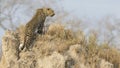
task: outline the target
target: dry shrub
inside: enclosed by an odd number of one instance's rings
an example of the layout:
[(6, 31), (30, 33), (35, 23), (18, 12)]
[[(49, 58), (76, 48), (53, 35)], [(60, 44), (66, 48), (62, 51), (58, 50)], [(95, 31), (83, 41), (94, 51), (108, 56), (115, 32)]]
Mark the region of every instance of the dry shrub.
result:
[(51, 35), (52, 36), (63, 38), (64, 38), (65, 34), (65, 32), (64, 27), (60, 24), (51, 24), (48, 29), (47, 34)]
[[(90, 60), (89, 62), (91, 62), (93, 64), (95, 60), (96, 62), (97, 58), (94, 57), (96, 57), (104, 59), (107, 61), (108, 61), (113, 64), (115, 65), (113, 66), (117, 66), (117, 68), (118, 68), (119, 64), (120, 64), (120, 52), (115, 48), (109, 46), (109, 44), (105, 43), (100, 46), (98, 46), (97, 41), (97, 39), (95, 35), (93, 34), (92, 33), (89, 37), (89, 41), (87, 43), (86, 49), (87, 55), (86, 55), (88, 60)], [(91, 60), (89, 59), (93, 59)]]
[(120, 63), (120, 52), (115, 48), (109, 46), (109, 45), (105, 43), (99, 47), (99, 51), (100, 49), (99, 54), (100, 52), (99, 57), (104, 59), (114, 64), (115, 65), (119, 65)]
[(87, 42), (85, 49), (86, 50), (86, 54), (85, 55), (87, 64), (89, 64), (90, 68), (95, 68), (95, 64), (96, 66), (99, 59), (98, 55), (97, 44), (96, 40), (97, 40), (96, 36), (94, 34), (90, 34), (90, 35)]
[[(41, 43), (45, 43), (43, 44), (42, 45), (44, 46), (42, 47), (37, 47), (40, 48), (44, 48), (43, 52), (44, 51), (46, 51), (44, 50), (49, 51), (46, 49), (49, 49), (53, 47), (53, 50), (56, 50), (62, 52), (65, 50), (69, 49), (70, 46), (76, 44), (81, 44), (83, 46), (87, 46), (85, 47), (87, 55), (85, 55), (89, 58), (94, 58), (94, 56), (98, 56), (99, 54), (99, 57), (107, 60), (113, 63), (113, 62), (115, 63), (119, 63), (119, 59), (118, 59), (120, 55), (118, 54), (120, 54), (117, 50), (110, 47), (109, 47), (108, 43), (107, 45), (108, 46), (104, 46), (99, 47), (97, 44), (97, 39), (95, 35), (93, 34), (92, 33), (89, 37), (89, 41), (86, 41), (86, 39), (84, 34), (82, 31), (74, 32), (70, 31), (72, 30), (66, 29), (65, 29), (63, 25), (56, 23), (52, 24), (48, 27), (47, 33), (44, 35), (39, 35), (36, 41), (38, 41), (37, 45)], [(22, 38), (24, 34), (24, 26), (22, 26), (24, 25), (20, 26), (19, 31), (19, 33), (21, 37)], [(53, 44), (55, 45), (50, 45), (48, 44)], [(50, 46), (49, 47), (47, 46), (44, 45), (48, 45)], [(106, 50), (107, 47), (110, 48)], [(118, 58), (115, 58), (116, 57)]]
[(73, 33), (69, 30), (65, 30), (64, 26), (60, 25), (62, 24), (54, 23), (56, 24), (51, 24), (48, 29), (47, 34), (56, 38), (67, 39), (72, 39), (73, 37)]
[[(54, 23), (56, 24), (51, 24), (48, 28), (47, 33), (43, 35), (38, 35), (38, 36), (34, 43), (33, 47), (34, 51), (38, 51), (36, 53), (42, 54), (38, 56), (44, 56), (52, 54), (52, 52), (56, 51), (62, 54), (69, 50), (71, 46), (76, 44), (80, 44), (81, 46), (84, 50), (84, 52), (79, 52), (81, 53), (85, 53), (83, 54), (86, 62), (91, 64), (91, 67), (96, 64), (99, 58), (104, 59), (115, 65), (120, 63), (120, 52), (116, 49), (109, 46), (108, 44), (103, 44), (105, 45), (98, 46), (97, 41), (96, 35), (92, 34), (89, 36), (89, 40), (87, 41), (85, 36), (83, 32), (82, 31), (74, 32), (68, 29), (66, 29), (60, 24)], [(24, 26), (21, 26), (18, 30), (19, 36), (20, 36), (22, 40), (23, 39), (24, 31)], [(80, 50), (75, 51), (77, 52)]]
[(85, 42), (85, 37), (82, 31), (74, 32), (68, 29), (65, 29), (64, 26), (60, 25), (62, 24), (54, 23), (55, 24), (51, 24), (48, 29), (47, 34), (45, 34), (45, 36), (49, 36), (49, 38), (52, 37), (50, 38), (58, 43), (60, 43), (58, 46), (58, 50), (63, 51), (67, 49), (72, 45), (77, 44), (84, 44)]
[(97, 47), (96, 36), (93, 34), (92, 33), (89, 37), (89, 41), (88, 41), (86, 49), (89, 57), (93, 57), (97, 55)]
[[(40, 48), (44, 48), (44, 53), (45, 51), (49, 51), (47, 49), (53, 48), (51, 49), (62, 53), (67, 50), (68, 50), (70, 46), (75, 44), (80, 43), (80, 39), (77, 37), (75, 35), (71, 30), (63, 28), (65, 27), (60, 24), (56, 23), (53, 24), (51, 24), (48, 28), (47, 33), (43, 35), (38, 35), (37, 39), (35, 40), (39, 42), (35, 44), (37, 45), (39, 46), (36, 47)], [(41, 45), (41, 44), (39, 43), (45, 43), (43, 44)], [(40, 44), (41, 46), (40, 46), (37, 44)], [(46, 47), (50, 47), (50, 48), (46, 48)], [(39, 49), (42, 50), (43, 50), (43, 49)]]
[(108, 46), (110, 45), (105, 43), (100, 46), (98, 46), (97, 41), (96, 35), (92, 34), (91, 34), (88, 39), (89, 39), (87, 42), (87, 46), (85, 47), (86, 51), (86, 57), (85, 55), (86, 59), (86, 60), (90, 65), (92, 68), (92, 65), (96, 64), (96, 62), (97, 62), (99, 58), (104, 59), (107, 61), (108, 61), (118, 68), (120, 63), (120, 52), (115, 48)]
[(84, 46), (86, 45), (86, 38), (84, 33), (82, 33), (84, 32), (80, 30), (76, 32), (75, 31), (75, 36), (78, 40), (81, 45)]

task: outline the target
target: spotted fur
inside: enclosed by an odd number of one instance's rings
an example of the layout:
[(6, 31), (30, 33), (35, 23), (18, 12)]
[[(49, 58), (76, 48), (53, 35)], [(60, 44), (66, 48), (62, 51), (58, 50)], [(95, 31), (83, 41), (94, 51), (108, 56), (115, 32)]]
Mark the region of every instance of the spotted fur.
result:
[(29, 50), (29, 49), (31, 45), (35, 39), (36, 35), (36, 31), (37, 29), (37, 33), (42, 34), (43, 32), (44, 23), (46, 18), (46, 17), (51, 16), (51, 17), (55, 15), (53, 10), (50, 8), (44, 8), (40, 9), (37, 9), (37, 12), (36, 13), (30, 21), (26, 24), (25, 29), (24, 43), (24, 44), (19, 47), (20, 50), (26, 49), (24, 50)]

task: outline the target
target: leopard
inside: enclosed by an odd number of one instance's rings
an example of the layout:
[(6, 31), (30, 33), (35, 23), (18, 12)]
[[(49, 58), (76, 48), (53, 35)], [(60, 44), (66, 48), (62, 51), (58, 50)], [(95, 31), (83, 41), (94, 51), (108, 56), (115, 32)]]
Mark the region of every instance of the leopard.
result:
[(29, 51), (30, 48), (32, 44), (36, 37), (37, 32), (38, 34), (42, 34), (43, 33), (44, 23), (47, 17), (53, 17), (55, 14), (54, 10), (51, 8), (39, 8), (38, 10), (37, 8), (35, 15), (33, 17), (25, 26), (24, 40), (23, 44), (20, 44), (19, 49), (20, 51), (24, 50), (25, 51)]

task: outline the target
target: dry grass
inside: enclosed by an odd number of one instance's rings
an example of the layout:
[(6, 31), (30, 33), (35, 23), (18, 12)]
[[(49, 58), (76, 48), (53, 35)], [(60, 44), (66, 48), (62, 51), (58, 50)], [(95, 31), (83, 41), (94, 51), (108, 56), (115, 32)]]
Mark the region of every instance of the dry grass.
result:
[[(44, 51), (45, 52), (43, 53), (48, 52), (49, 48), (51, 52), (52, 51), (57, 51), (61, 53), (62, 53), (67, 50), (68, 50), (70, 46), (75, 44), (79, 43), (79, 38), (75, 37), (74, 33), (68, 29), (64, 29), (64, 27), (60, 24), (54, 24), (50, 25), (48, 29), (46, 34), (44, 35), (38, 35), (37, 41), (35, 45), (39, 44), (42, 46), (35, 46), (42, 49), (39, 49), (42, 51)], [(45, 49), (43, 50), (42, 47), (43, 48)]]
[(116, 65), (119, 64), (120, 64), (120, 52), (115, 48), (109, 46), (108, 44), (104, 43), (103, 45), (99, 46), (99, 51), (100, 49), (99, 54), (100, 52), (99, 57), (102, 58), (103, 58), (108, 61)]
[[(83, 50), (81, 51), (84, 51), (79, 53), (84, 55), (84, 59), (87, 63), (91, 65), (91, 67), (96, 64), (99, 58), (102, 59), (106, 59), (104, 60), (108, 61), (113, 64), (118, 67), (118, 66), (120, 63), (120, 51), (119, 51), (116, 49), (111, 47), (107, 44), (101, 44), (101, 46), (98, 46), (97, 41), (96, 35), (92, 34), (89, 36), (89, 40), (86, 40), (84, 33), (82, 31), (74, 32), (70, 31), (72, 30), (66, 29), (60, 24), (51, 24), (46, 32), (46, 34), (42, 35), (38, 35), (38, 36), (35, 43), (33, 49), (36, 51), (40, 51), (35, 53), (40, 53), (41, 55), (39, 56), (41, 56), (45, 55), (43, 56), (49, 55), (53, 52), (56, 51), (62, 54), (63, 54), (67, 51), (69, 50), (70, 46), (77, 44), (80, 44)], [(24, 29), (22, 29), (18, 31), (20, 35), (20, 36), (24, 37), (22, 36), (24, 32), (23, 33)], [(78, 48), (76, 52), (79, 52)], [(21, 28), (25, 27), (23, 26), (21, 27), (19, 28)]]

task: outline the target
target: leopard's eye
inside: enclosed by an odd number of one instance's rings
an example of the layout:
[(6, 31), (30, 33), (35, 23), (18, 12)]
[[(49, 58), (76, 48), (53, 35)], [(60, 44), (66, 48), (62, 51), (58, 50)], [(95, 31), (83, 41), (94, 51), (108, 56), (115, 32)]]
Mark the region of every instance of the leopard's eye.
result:
[(50, 10), (50, 8), (46, 9), (49, 10)]

